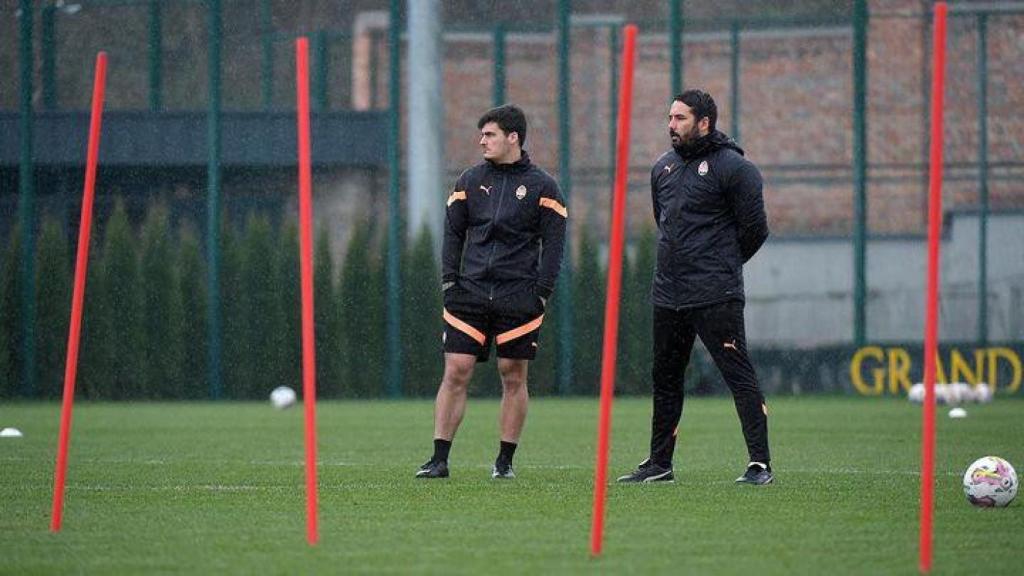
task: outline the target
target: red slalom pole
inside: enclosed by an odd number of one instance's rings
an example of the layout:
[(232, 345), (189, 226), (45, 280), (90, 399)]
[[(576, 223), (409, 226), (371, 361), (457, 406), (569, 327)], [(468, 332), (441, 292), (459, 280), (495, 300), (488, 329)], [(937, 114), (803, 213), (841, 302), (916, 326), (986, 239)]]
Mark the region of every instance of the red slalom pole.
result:
[(616, 362), (622, 263), (629, 154), (633, 75), (637, 26), (630, 24), (624, 27), (623, 63), (618, 118), (618, 130), (616, 155), (617, 159), (610, 234), (608, 279), (605, 312), (600, 405), (595, 473), (591, 541), (591, 556), (601, 555), (603, 540), (604, 506), (606, 498), (607, 469)]
[(296, 41), (298, 128), (299, 198), (300, 234), (301, 308), (303, 368), (303, 395), (305, 422), (307, 515), (307, 540), (310, 545), (315, 545), (318, 540), (317, 513), (317, 472), (315, 406), (316, 387), (315, 378), (314, 304), (313, 295), (312, 240), (312, 222), (311, 145), (310, 122), (308, 41), (306, 37), (300, 37)]
[(922, 418), (921, 505), (920, 514), (919, 569), (923, 574), (930, 571), (932, 560), (932, 546), (935, 428), (935, 382), (938, 330), (939, 261), (942, 212), (941, 208), (943, 133), (943, 99), (945, 68), (945, 48), (947, 7), (945, 2), (936, 2), (934, 14), (930, 158), (929, 193), (928, 263), (924, 360), (924, 374), (925, 394)]
[(95, 185), (101, 129), (107, 62), (107, 54), (101, 51), (97, 55), (95, 67), (93, 92), (82, 207), (76, 259), (76, 264), (66, 362), (60, 426), (54, 484), (50, 531), (59, 532), (62, 526), (63, 500), (76, 379), (82, 314), (86, 281)]

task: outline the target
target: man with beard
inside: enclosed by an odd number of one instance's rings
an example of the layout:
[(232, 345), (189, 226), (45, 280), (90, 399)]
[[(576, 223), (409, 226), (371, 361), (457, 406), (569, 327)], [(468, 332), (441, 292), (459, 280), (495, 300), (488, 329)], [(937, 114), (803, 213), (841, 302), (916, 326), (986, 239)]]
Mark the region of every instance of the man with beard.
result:
[(512, 462), (526, 418), (528, 399), (527, 381), (528, 363), (535, 357), (547, 299), (551, 297), (560, 271), (568, 212), (555, 180), (532, 162), (524, 148), (528, 125), (523, 111), (511, 104), (488, 110), (478, 121), (482, 162), (462, 173), (448, 199), (442, 253), (442, 278), (444, 294), (444, 372), (435, 403), (433, 456), (415, 472), (418, 478), (448, 478), (448, 455), (465, 410), (468, 386), (476, 363), (486, 361), (493, 342), (503, 391), (499, 419), (500, 436), (499, 451), (490, 475), (497, 480), (515, 478)]
[(696, 337), (700, 337), (732, 393), (748, 452), (749, 464), (736, 482), (763, 486), (773, 482), (767, 433), (767, 408), (746, 348), (742, 265), (754, 255), (769, 235), (763, 202), (761, 174), (734, 141), (716, 129), (717, 107), (711, 95), (699, 90), (688, 90), (672, 99), (667, 123), (673, 149), (662, 155), (651, 170), (651, 186), (654, 214), (658, 230), (657, 257), (652, 291), (654, 340), (652, 432), (649, 457), (634, 471), (617, 479), (621, 482), (673, 482), (673, 452), (684, 400), (684, 375)]

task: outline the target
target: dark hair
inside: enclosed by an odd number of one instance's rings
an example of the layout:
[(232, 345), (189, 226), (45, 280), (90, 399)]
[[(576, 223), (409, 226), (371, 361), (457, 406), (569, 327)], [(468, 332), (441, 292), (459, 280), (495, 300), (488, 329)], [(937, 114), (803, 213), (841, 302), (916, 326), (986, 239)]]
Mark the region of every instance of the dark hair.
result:
[(701, 90), (695, 89), (691, 89), (675, 96), (673, 100), (681, 102), (691, 108), (697, 121), (706, 116), (709, 120), (709, 131), (713, 131), (716, 129), (717, 115), (717, 106), (711, 95)]
[(491, 122), (495, 122), (501, 130), (508, 134), (514, 132), (518, 134), (519, 145), (522, 148), (525, 144), (527, 132), (527, 123), (525, 115), (521, 109), (514, 105), (506, 104), (489, 110), (478, 120), (478, 129), (482, 129), (487, 124)]

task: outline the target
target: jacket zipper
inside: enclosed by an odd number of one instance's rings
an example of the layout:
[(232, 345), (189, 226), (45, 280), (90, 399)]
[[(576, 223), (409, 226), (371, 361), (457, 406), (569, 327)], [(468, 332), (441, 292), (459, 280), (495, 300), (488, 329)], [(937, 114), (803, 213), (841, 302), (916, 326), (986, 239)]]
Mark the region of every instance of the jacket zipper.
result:
[[(680, 177), (685, 176), (687, 170), (690, 165), (698, 160), (705, 160), (711, 155), (706, 153), (706, 155), (695, 158), (688, 161), (684, 160), (684, 166)], [(676, 306), (674, 310), (678, 313), (690, 308), (690, 305)]]
[[(492, 219), (492, 227), (496, 226), (505, 193), (504, 192), (507, 181), (507, 177), (502, 174), (502, 184), (499, 193), (498, 203)], [(494, 256), (496, 249), (496, 241), (492, 240), (491, 244), (492, 248), (489, 258), (487, 268), (489, 272), (493, 263)], [(494, 296), (494, 286), (493, 282), (490, 288), (489, 300), (493, 300)]]

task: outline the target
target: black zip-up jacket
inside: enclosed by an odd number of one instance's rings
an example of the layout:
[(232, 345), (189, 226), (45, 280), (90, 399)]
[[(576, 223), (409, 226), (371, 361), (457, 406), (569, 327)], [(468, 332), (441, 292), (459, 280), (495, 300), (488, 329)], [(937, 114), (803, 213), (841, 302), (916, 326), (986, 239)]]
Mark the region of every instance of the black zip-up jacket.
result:
[(762, 178), (756, 166), (744, 157), (742, 149), (730, 138), (718, 131), (713, 131), (689, 147), (682, 154), (674, 149), (662, 155), (654, 165), (651, 174), (651, 189), (655, 220), (658, 228), (657, 256), (652, 295), (653, 305), (675, 309), (693, 308), (744, 298), (742, 265), (756, 253), (769, 235), (762, 193)]
[(530, 288), (546, 300), (552, 294), (560, 269), (564, 246), (567, 212), (557, 184), (549, 174), (532, 164), (527, 153), (523, 150), (521, 159), (511, 164), (495, 164), (485, 161), (465, 171), (459, 178), (447, 202), (446, 221), (442, 251), (442, 278), (444, 282), (457, 281), (464, 287), (490, 299)]

